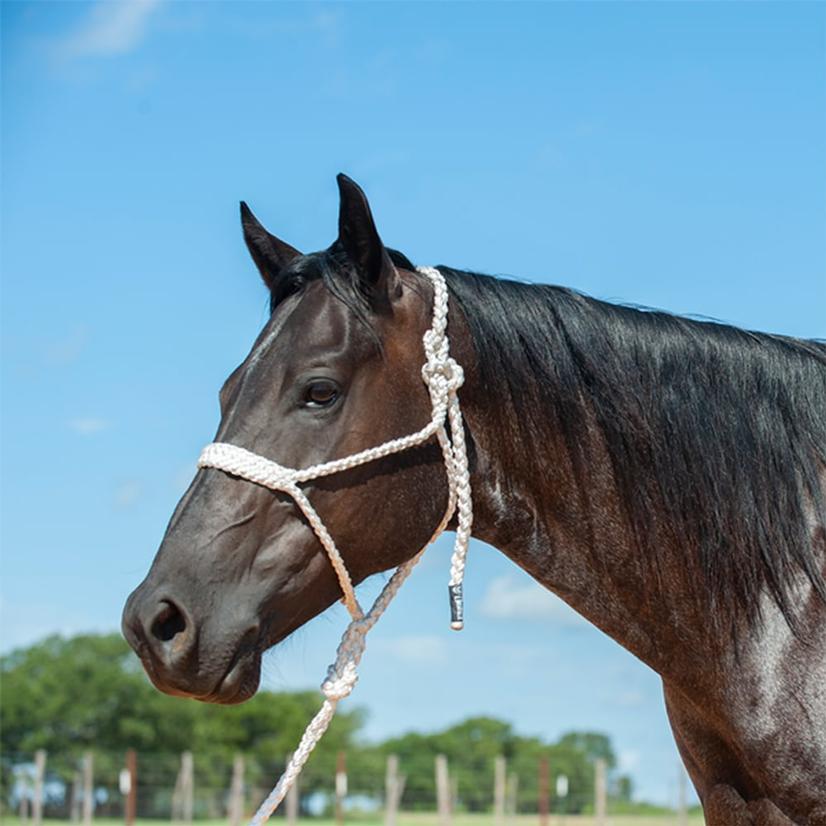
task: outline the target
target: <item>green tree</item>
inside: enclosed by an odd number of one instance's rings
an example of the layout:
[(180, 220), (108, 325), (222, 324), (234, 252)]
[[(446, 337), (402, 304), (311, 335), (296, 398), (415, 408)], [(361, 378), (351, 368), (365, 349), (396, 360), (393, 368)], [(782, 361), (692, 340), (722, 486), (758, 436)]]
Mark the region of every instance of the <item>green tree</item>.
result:
[[(248, 780), (266, 786), (281, 772), (287, 753), (294, 749), (308, 721), (317, 712), (322, 698), (318, 692), (278, 693), (263, 691), (241, 706), (215, 706), (162, 694), (151, 685), (138, 661), (119, 634), (104, 635), (54, 636), (0, 658), (3, 703), (0, 709), (0, 749), (3, 755), (3, 788), (8, 795), (10, 763), (30, 760), (35, 750), (42, 748), (60, 760), (49, 759), (50, 775), (69, 781), (81, 754), (88, 749), (96, 751), (95, 773), (100, 782), (115, 788), (125, 751), (131, 747), (139, 753), (140, 782), (172, 785), (179, 763), (179, 754), (187, 749), (195, 753), (196, 785), (226, 789), (232, 757), (240, 751), (248, 756)], [(320, 778), (316, 786), (323, 787), (333, 772), (336, 750), (352, 748), (364, 717), (362, 710), (337, 713), (328, 733), (312, 757), (305, 776)], [(314, 789), (305, 779), (304, 788), (309, 792)]]
[(584, 754), (592, 762), (599, 758), (605, 760), (608, 769), (614, 769), (616, 765), (616, 758), (609, 738), (602, 733), (590, 732), (568, 732), (560, 738), (559, 745), (569, 746)]
[(436, 804), (434, 761), (436, 754), (443, 754), (448, 758), (451, 775), (457, 779), (460, 805), (468, 811), (489, 811), (493, 804), (493, 783), (495, 758), (501, 754), (508, 760), (508, 772), (518, 776), (520, 809), (524, 811), (536, 811), (538, 799), (538, 763), (545, 756), (550, 760), (552, 783), (560, 773), (568, 776), (570, 792), (565, 804), (567, 812), (580, 812), (592, 801), (594, 781), (593, 755), (604, 756), (606, 742), (610, 752), (610, 741), (599, 734), (567, 735), (557, 743), (547, 743), (538, 738), (517, 736), (507, 722), (487, 717), (475, 717), (442, 731), (430, 735), (413, 733), (386, 741), (383, 745), (384, 752), (398, 754), (403, 772), (407, 775), (404, 803), (411, 808), (432, 809)]
[[(322, 696), (316, 692), (276, 693), (263, 690), (242, 706), (215, 706), (163, 695), (151, 685), (138, 661), (119, 634), (104, 635), (54, 636), (0, 658), (3, 702), (0, 711), (0, 746), (3, 756), (3, 787), (8, 791), (10, 765), (31, 760), (36, 748), (48, 750), (50, 776), (71, 780), (81, 753), (88, 749), (95, 751), (95, 777), (104, 786), (115, 789), (125, 750), (133, 747), (139, 754), (139, 798), (146, 813), (168, 816), (171, 790), (183, 750), (195, 753), (195, 788), (216, 790), (211, 803), (202, 805), (199, 814), (220, 815), (233, 757), (240, 752), (246, 756), (247, 782), (264, 793), (283, 769), (288, 752), (295, 748), (306, 724), (318, 710)], [(339, 712), (302, 773), (301, 788), (305, 798), (317, 792), (332, 794), (337, 751), (346, 749), (351, 792), (381, 799), (385, 759), (390, 752), (399, 756), (401, 772), (407, 776), (404, 804), (408, 808), (434, 809), (436, 800), (434, 761), (437, 754), (445, 754), (457, 783), (460, 805), (470, 812), (491, 810), (495, 758), (501, 754), (508, 760), (508, 772), (518, 776), (520, 810), (537, 810), (537, 767), (543, 756), (550, 760), (552, 785), (560, 774), (568, 776), (570, 792), (564, 807), (574, 814), (592, 804), (595, 760), (602, 757), (612, 771), (617, 763), (609, 738), (597, 732), (568, 732), (556, 743), (516, 734), (509, 723), (490, 717), (474, 717), (431, 734), (408, 733), (374, 746), (359, 739), (365, 716), (362, 710)], [(631, 798), (630, 779), (611, 773), (611, 789), (617, 800)]]

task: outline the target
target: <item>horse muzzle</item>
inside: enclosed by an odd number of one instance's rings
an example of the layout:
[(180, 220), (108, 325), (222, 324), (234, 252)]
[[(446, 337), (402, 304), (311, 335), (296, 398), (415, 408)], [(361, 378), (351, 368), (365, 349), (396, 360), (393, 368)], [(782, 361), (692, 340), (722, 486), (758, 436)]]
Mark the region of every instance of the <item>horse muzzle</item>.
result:
[(134, 649), (153, 684), (160, 690), (171, 695), (189, 697), (206, 702), (229, 704), (242, 702), (255, 694), (260, 678), (260, 623), (255, 619), (218, 612), (197, 621), (181, 599), (154, 589), (145, 582), (128, 598), (122, 617), (122, 631), (130, 646)]

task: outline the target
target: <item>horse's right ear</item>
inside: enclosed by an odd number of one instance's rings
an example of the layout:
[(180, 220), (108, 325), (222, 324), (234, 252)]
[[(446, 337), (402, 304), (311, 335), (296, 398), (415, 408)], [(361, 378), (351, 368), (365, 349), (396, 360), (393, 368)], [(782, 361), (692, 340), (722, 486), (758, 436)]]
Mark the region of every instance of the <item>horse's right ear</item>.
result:
[(299, 251), (268, 232), (257, 219), (244, 201), (240, 201), (241, 220), (245, 242), (254, 261), (268, 289), (270, 289), (281, 271), (296, 257), (302, 255)]

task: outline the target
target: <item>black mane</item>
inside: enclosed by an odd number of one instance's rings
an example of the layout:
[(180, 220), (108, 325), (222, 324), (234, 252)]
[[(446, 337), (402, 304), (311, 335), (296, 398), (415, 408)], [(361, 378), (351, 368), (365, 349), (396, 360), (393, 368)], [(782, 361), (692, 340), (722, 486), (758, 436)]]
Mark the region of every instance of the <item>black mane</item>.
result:
[(470, 325), (483, 385), (510, 408), (499, 420), (502, 440), (524, 446), (523, 462), (542, 475), (540, 444), (547, 443), (551, 427), (561, 432), (581, 487), (588, 484), (589, 450), (588, 418), (582, 408), (588, 405), (602, 434), (622, 502), (652, 575), (659, 576), (667, 544), (662, 539), (676, 539), (712, 623), (734, 630), (743, 616), (750, 624), (760, 620), (760, 594), (767, 589), (793, 628), (798, 631), (792, 587), (802, 571), (825, 601), (826, 585), (811, 543), (811, 518), (826, 526), (826, 501), (818, 474), (826, 465), (826, 344), (746, 331), (726, 325), (606, 303), (557, 286), (528, 284), (439, 267)]
[[(743, 330), (731, 326), (603, 302), (559, 286), (527, 284), (440, 266), (450, 290), (469, 322), (483, 387), (506, 410), (498, 417), (499, 439), (521, 453), (520, 464), (533, 474), (543, 474), (541, 445), (561, 433), (582, 491), (587, 491), (590, 459), (587, 406), (604, 439), (623, 506), (651, 575), (659, 579), (669, 545), (679, 547), (711, 624), (732, 632), (744, 618), (750, 625), (760, 621), (760, 595), (767, 590), (795, 631), (800, 630), (792, 590), (802, 571), (825, 601), (826, 587), (811, 541), (811, 524), (826, 525), (826, 496), (818, 476), (826, 465), (826, 344)], [(308, 280), (319, 279), (368, 324), (367, 302), (351, 265), (336, 247), (299, 259), (284, 272), (272, 294), (273, 306)], [(403, 254), (389, 251), (396, 266), (415, 269)]]

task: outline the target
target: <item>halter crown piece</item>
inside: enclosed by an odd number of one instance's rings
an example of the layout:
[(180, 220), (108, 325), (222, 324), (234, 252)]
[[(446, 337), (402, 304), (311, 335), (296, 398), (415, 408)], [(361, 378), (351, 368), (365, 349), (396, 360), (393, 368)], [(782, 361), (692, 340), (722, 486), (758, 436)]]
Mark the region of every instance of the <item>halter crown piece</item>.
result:
[[(443, 275), (435, 268), (421, 267), (417, 270), (429, 278), (434, 290), (432, 324), (423, 337), (426, 360), (422, 368), (422, 377), (431, 397), (432, 411), (430, 422), (419, 431), (345, 457), (303, 469), (293, 469), (234, 445), (218, 442), (206, 445), (198, 461), (200, 468), (214, 468), (291, 496), (306, 518), (326, 552), (336, 573), (351, 620), (341, 639), (334, 663), (330, 665), (321, 689), (325, 699), (321, 708), (309, 724), (278, 782), (250, 821), (251, 826), (264, 824), (282, 801), (332, 720), (338, 702), (350, 694), (358, 678), (357, 669), (365, 649), (366, 635), (385, 610), (426, 549), (445, 529), (454, 513), (458, 514), (458, 524), (450, 570), (449, 590), (451, 610), (451, 629), (460, 630), (463, 626), (462, 584), (473, 517), (469, 472), (463, 422), (458, 396), (464, 377), (462, 367), (450, 356), (447, 332), (448, 308), (448, 291)], [(435, 435), (441, 445), (448, 484), (448, 500), (445, 514), (428, 542), (409, 560), (398, 567), (366, 613), (358, 602), (350, 576), (334, 541), (299, 484), (355, 467), (422, 444)]]

